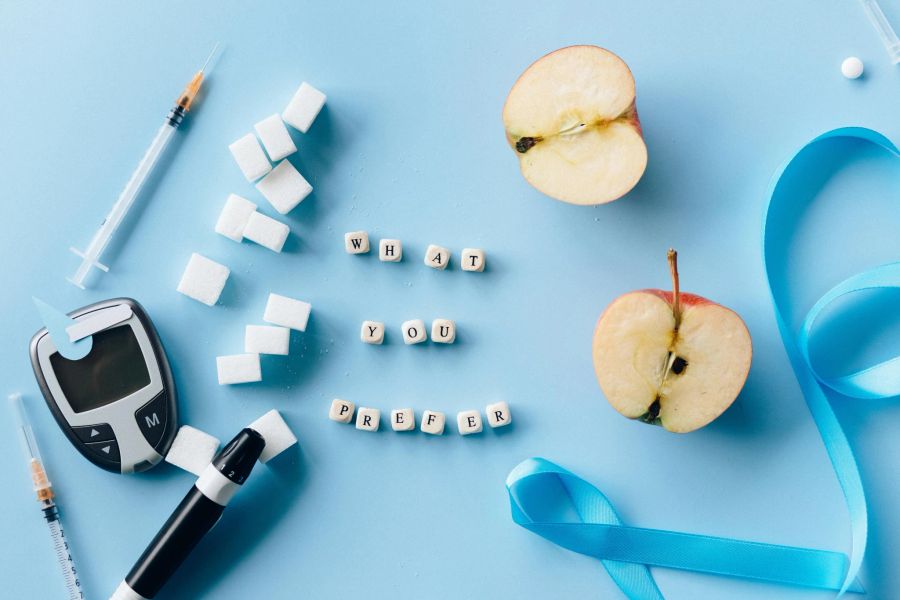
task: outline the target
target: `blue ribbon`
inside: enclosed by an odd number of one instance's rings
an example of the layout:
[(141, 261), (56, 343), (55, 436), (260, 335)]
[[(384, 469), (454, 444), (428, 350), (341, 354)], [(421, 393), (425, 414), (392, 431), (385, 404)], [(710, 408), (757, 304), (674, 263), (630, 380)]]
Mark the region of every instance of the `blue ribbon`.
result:
[(810, 356), (809, 343), (814, 324), (823, 311), (839, 298), (862, 290), (900, 288), (900, 262), (875, 267), (839, 283), (816, 302), (796, 333), (786, 322), (788, 300), (785, 283), (772, 274), (769, 264), (783, 264), (784, 228), (772, 215), (782, 207), (810, 201), (810, 190), (819, 176), (820, 157), (839, 162), (873, 146), (899, 158), (900, 152), (885, 136), (865, 128), (841, 128), (822, 134), (804, 146), (777, 171), (772, 183), (763, 231), (763, 254), (778, 326), (787, 354), (844, 494), (851, 521), (852, 545), (850, 556), (834, 552), (627, 526), (621, 521), (609, 500), (595, 487), (561, 467), (540, 458), (527, 459), (514, 469), (507, 479), (513, 521), (519, 525), (567, 549), (599, 559), (619, 588), (632, 600), (659, 600), (663, 598), (647, 566), (651, 565), (837, 591), (838, 597), (848, 591), (865, 593), (856, 577), (865, 553), (867, 534), (867, 514), (864, 489), (852, 451), (825, 391), (861, 399), (880, 399), (900, 395), (900, 356), (842, 377), (825, 377), (817, 371)]

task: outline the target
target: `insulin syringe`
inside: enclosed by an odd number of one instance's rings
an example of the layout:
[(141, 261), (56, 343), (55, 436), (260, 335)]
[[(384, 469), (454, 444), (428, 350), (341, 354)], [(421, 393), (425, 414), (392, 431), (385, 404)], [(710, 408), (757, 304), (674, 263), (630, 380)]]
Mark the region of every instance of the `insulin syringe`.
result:
[(155, 167), (176, 130), (181, 124), (199, 91), (207, 72), (206, 70), (220, 45), (216, 44), (203, 66), (194, 76), (178, 97), (173, 108), (169, 112), (146, 152), (110, 211), (83, 252), (71, 246), (71, 251), (83, 259), (73, 275), (66, 279), (80, 288), (85, 289), (85, 281), (93, 266), (107, 273), (108, 267), (98, 261), (134, 203), (141, 189)]
[(68, 600), (82, 600), (84, 597), (78, 576), (60, 520), (51, 484), (44, 468), (31, 426), (26, 415), (20, 394), (14, 394), (9, 396), (14, 423), (21, 443), (33, 484), (33, 488), (50, 532), (56, 557), (62, 571)]

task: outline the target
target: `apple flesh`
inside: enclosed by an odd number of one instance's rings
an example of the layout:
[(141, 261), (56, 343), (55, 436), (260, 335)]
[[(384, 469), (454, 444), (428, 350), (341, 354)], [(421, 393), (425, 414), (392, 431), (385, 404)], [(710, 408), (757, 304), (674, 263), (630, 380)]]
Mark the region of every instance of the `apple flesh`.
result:
[(669, 257), (674, 285), (673, 292), (653, 289), (630, 292), (613, 301), (600, 317), (593, 337), (593, 362), (600, 387), (612, 407), (626, 417), (661, 426), (672, 432), (686, 433), (707, 425), (723, 413), (736, 399), (747, 378), (752, 358), (751, 338), (744, 322), (734, 311), (697, 295), (684, 293), (679, 291), (676, 253), (670, 249)]
[(635, 81), (627, 65), (612, 52), (595, 46), (582, 45), (562, 48), (543, 57), (531, 65), (519, 78), (510, 91), (503, 110), (503, 119), (508, 141), (519, 157), (521, 173), (531, 185), (548, 196), (573, 204), (594, 205), (614, 201), (629, 192), (643, 175), (647, 162), (647, 152), (635, 104)]

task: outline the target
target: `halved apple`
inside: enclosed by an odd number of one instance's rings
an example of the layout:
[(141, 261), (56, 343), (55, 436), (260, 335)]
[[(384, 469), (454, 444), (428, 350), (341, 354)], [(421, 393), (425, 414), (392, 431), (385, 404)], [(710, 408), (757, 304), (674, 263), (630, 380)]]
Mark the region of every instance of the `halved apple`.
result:
[(522, 174), (530, 184), (548, 196), (573, 204), (588, 205), (607, 203), (623, 196), (635, 186), (646, 169), (647, 154), (635, 105), (635, 82), (627, 65), (612, 52), (595, 46), (582, 45), (563, 48), (546, 55), (534, 63), (520, 76), (509, 93), (503, 111), (503, 119), (508, 141), (519, 157)]
[(677, 253), (670, 249), (669, 258), (673, 282), (673, 292), (654, 289), (631, 292), (613, 301), (601, 316), (596, 327), (593, 342), (593, 362), (600, 387), (612, 407), (626, 417), (661, 426), (670, 431), (684, 433), (703, 427), (718, 417), (735, 401), (747, 378), (752, 358), (751, 338), (744, 322), (734, 311), (699, 296), (680, 292), (677, 267)]

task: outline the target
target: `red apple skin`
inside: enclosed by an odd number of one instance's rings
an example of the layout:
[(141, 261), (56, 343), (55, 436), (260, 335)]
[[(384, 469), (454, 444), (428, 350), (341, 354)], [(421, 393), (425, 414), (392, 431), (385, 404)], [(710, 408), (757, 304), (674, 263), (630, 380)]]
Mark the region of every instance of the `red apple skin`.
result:
[[(673, 305), (673, 292), (659, 289), (642, 289), (626, 293), (619, 296), (609, 303), (607, 307), (601, 314), (597, 321), (597, 326), (606, 314), (608, 308), (621, 298), (630, 294), (637, 294), (644, 293), (653, 295), (658, 297), (667, 303), (671, 306)], [(697, 306), (705, 304), (717, 304), (706, 298), (695, 294), (680, 292), (682, 307)]]
[[(658, 297), (672, 306), (673, 304), (673, 292), (659, 289), (642, 289), (623, 294), (613, 300), (601, 314), (597, 321), (597, 326), (605, 315), (609, 307), (618, 300), (623, 297), (630, 294), (644, 293), (653, 295)], [(682, 307), (698, 306), (708, 304), (718, 305), (736, 315), (740, 318), (735, 311), (696, 294), (681, 292), (680, 295)], [(749, 337), (749, 332), (743, 319), (739, 319), (747, 331)], [(751, 360), (752, 358), (752, 347), (751, 349)]]
[[(704, 297), (695, 294), (680, 292), (681, 303), (683, 307), (703, 305), (704, 304), (716, 304), (716, 303)], [(631, 293), (646, 293), (654, 295), (660, 298), (669, 304), (674, 306), (673, 292), (659, 289), (644, 289)]]

